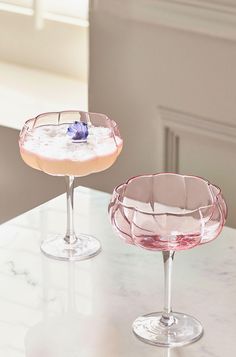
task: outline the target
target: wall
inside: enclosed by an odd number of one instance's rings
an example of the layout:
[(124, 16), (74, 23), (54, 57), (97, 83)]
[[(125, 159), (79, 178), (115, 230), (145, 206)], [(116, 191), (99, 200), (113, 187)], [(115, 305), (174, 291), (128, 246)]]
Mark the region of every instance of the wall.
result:
[[(158, 8), (153, 8), (154, 1), (127, 1), (121, 8), (119, 0), (101, 0), (96, 2), (90, 13), (90, 60), (89, 107), (91, 111), (105, 112), (118, 122), (125, 143), (123, 152), (114, 167), (100, 176), (100, 180), (95, 184), (97, 188), (111, 191), (114, 186), (133, 175), (166, 170), (199, 175), (207, 178), (222, 187), (229, 206), (229, 225), (236, 227), (236, 201), (234, 193), (236, 170), (234, 163), (236, 155), (236, 107), (235, 103), (236, 81), (236, 67), (235, 16), (226, 22), (217, 19), (195, 16), (192, 29), (190, 21), (184, 23), (184, 17), (173, 26), (168, 18), (160, 20)], [(206, 2), (212, 5), (214, 16), (214, 1)], [(177, 13), (172, 13), (172, 17), (177, 19)]]
[(88, 63), (87, 57), (88, 57), (87, 49), (88, 45), (88, 28), (86, 27), (54, 21), (45, 20), (43, 30), (35, 30), (34, 18), (31, 16), (3, 11), (0, 11), (0, 60), (25, 66), (37, 68), (44, 70), (58, 73), (62, 75), (67, 75), (83, 81), (87, 81)]
[(46, 19), (44, 23), (44, 28), (39, 31), (35, 29), (33, 17), (25, 14), (6, 11), (0, 11), (0, 71), (1, 75), (0, 88), (1, 103), (0, 110), (0, 164), (1, 168), (0, 179), (0, 223), (5, 221), (34, 207), (65, 191), (65, 186), (63, 178), (51, 177), (27, 167), (20, 158), (18, 143), (19, 130), (26, 120), (42, 112), (74, 109), (87, 110), (88, 46), (88, 27), (65, 22)]

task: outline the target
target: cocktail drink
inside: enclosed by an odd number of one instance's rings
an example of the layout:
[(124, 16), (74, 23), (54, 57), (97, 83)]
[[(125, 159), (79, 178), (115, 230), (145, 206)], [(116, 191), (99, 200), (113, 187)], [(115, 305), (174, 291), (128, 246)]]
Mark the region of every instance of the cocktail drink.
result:
[(211, 241), (219, 235), (225, 223), (227, 210), (221, 191), (218, 187), (199, 177), (182, 175), (170, 173), (162, 173), (158, 174), (138, 176), (131, 179), (115, 188), (109, 207), (111, 222), (118, 235), (127, 243), (136, 245), (142, 248), (154, 251), (162, 251), (164, 263), (165, 280), (164, 299), (164, 308), (162, 312), (157, 312), (142, 316), (136, 319), (133, 324), (133, 331), (138, 338), (147, 343), (155, 345), (169, 347), (182, 346), (198, 340), (203, 335), (203, 329), (199, 321), (193, 317), (183, 313), (172, 312), (171, 301), (171, 279), (172, 265), (175, 251), (186, 250)]
[(19, 145), (22, 158), (26, 163), (33, 168), (55, 176), (65, 176), (67, 184), (67, 230), (64, 237), (52, 237), (42, 242), (41, 249), (46, 255), (57, 259), (68, 260), (81, 260), (90, 258), (98, 254), (101, 249), (100, 242), (93, 237), (83, 234), (76, 235), (74, 230), (73, 209), (73, 200), (74, 178), (88, 175), (92, 173), (99, 172), (108, 169), (115, 161), (121, 152), (123, 143), (118, 130), (116, 123), (103, 114), (75, 111), (65, 111), (63, 112), (54, 112), (42, 114), (26, 122), (20, 134)]

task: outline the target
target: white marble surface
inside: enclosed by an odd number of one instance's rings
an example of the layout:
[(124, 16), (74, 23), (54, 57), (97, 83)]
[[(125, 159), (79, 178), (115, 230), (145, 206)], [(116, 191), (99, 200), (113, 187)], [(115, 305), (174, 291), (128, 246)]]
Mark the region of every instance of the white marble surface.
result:
[(94, 259), (77, 263), (68, 263), (51, 260), (41, 255), (39, 249), (40, 240), (50, 233), (63, 233), (65, 226), (65, 197), (61, 196), (0, 226), (0, 356), (9, 357), (137, 357), (217, 357), (236, 356), (236, 257), (236, 231), (226, 227), (219, 238), (210, 244), (189, 251), (176, 253), (174, 271), (173, 304), (174, 310), (188, 313), (201, 320), (205, 331), (204, 337), (199, 341), (187, 347), (169, 350), (146, 345), (135, 338), (132, 333), (131, 326), (134, 319), (141, 314), (162, 310), (163, 292), (163, 273), (162, 258), (160, 253), (146, 251), (123, 243), (112, 231), (107, 214), (109, 195), (84, 188), (76, 189), (76, 225), (79, 231), (93, 234), (101, 240), (103, 247), (102, 253)]

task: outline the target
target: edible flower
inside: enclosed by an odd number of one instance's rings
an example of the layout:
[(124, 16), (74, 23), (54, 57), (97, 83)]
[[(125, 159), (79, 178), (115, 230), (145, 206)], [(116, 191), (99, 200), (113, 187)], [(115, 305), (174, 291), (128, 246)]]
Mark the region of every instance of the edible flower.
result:
[(72, 137), (72, 140), (80, 142), (85, 142), (87, 141), (88, 133), (88, 125), (86, 124), (88, 123), (75, 121), (74, 123), (69, 126), (67, 130), (67, 134)]

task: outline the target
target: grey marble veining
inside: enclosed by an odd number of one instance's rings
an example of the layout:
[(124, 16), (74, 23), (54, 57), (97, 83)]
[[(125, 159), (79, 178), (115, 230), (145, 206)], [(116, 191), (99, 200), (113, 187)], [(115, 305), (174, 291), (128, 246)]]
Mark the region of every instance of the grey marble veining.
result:
[(161, 310), (163, 302), (163, 267), (161, 253), (147, 251), (124, 244), (112, 231), (107, 214), (108, 194), (83, 188), (76, 189), (76, 230), (97, 236), (102, 242), (103, 252), (94, 259), (77, 263), (69, 263), (51, 260), (41, 255), (39, 248), (40, 241), (49, 234), (64, 233), (66, 221), (65, 210), (66, 206), (65, 197), (61, 196), (0, 226), (0, 356), (9, 357), (131, 357), (215, 357), (236, 356), (236, 304), (236, 231), (225, 227), (220, 237), (211, 243), (188, 251), (177, 253), (175, 258), (173, 282), (173, 310), (189, 313), (199, 319), (204, 327), (204, 335), (201, 340), (187, 347), (169, 350), (143, 344), (133, 336), (131, 328), (132, 322), (138, 315)]

